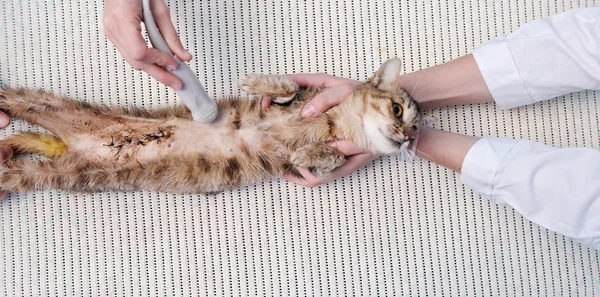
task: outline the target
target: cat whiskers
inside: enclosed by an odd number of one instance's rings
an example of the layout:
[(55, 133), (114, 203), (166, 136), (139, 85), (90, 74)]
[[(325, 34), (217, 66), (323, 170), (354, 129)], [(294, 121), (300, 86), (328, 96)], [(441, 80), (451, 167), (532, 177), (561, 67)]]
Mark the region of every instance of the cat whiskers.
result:
[(401, 160), (404, 161), (409, 161), (413, 162), (416, 157), (416, 154), (412, 151), (410, 150), (406, 150), (402, 152), (401, 156)]
[[(409, 93), (412, 94), (413, 94), (419, 84), (422, 79), (423, 75), (423, 73), (421, 73), (421, 76), (420, 76), (418, 81), (417, 82), (413, 87), (413, 90)], [(414, 98), (416, 98), (416, 96), (411, 96)]]
[(431, 155), (424, 153), (424, 152), (417, 149), (416, 152), (417, 152), (429, 158), (432, 162), (436, 163), (435, 157), (434, 159)]
[(415, 94), (414, 93), (419, 85), (423, 77), (423, 74), (421, 74), (421, 75), (413, 87), (413, 89), (410, 93), (410, 95), (414, 100), (418, 101), (417, 98), (427, 90), (431, 88), (434, 85), (431, 85), (419, 91), (419, 93)]
[(412, 95), (412, 98), (417, 101), (418, 101), (419, 96), (424, 93), (424, 92), (434, 86), (432, 85), (429, 86), (421, 90), (420, 91), (418, 94), (414, 95)]

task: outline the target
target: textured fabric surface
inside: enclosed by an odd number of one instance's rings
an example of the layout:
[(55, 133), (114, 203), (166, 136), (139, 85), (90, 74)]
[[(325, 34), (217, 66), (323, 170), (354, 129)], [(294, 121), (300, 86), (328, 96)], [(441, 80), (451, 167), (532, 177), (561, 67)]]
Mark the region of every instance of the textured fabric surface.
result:
[[(51, 191), (14, 195), (0, 202), (0, 296), (495, 296), (600, 296), (599, 253), (529, 222), (509, 208), (487, 202), (463, 186), (457, 174), (426, 161), (405, 162), (394, 156), (379, 159), (350, 176), (310, 190), (278, 179), (213, 196), (168, 194), (151, 192), (126, 192), (80, 195)], [(397, 56), (404, 60), (404, 72), (411, 72), (448, 61), (470, 52), (474, 47), (499, 34), (511, 32), (522, 23), (578, 7), (598, 5), (600, 1), (385, 1), (230, 1), (197, 1), (169, 0), (172, 18), (194, 60), (190, 64), (213, 97), (239, 95), (236, 78), (247, 73), (321, 72), (365, 80), (386, 58)], [(3, 85), (41, 88), (62, 95), (113, 105), (163, 106), (177, 104), (179, 99), (173, 91), (130, 67), (103, 34), (102, 21), (103, 1), (28, 1), (0, 0), (0, 81)], [(590, 90), (503, 112), (492, 104), (458, 106), (427, 111), (439, 119), (437, 128), (477, 136), (500, 136), (528, 139), (559, 147), (587, 147), (600, 149), (600, 95)], [(16, 121), (0, 132), (6, 136), (21, 130), (42, 131), (20, 121)]]

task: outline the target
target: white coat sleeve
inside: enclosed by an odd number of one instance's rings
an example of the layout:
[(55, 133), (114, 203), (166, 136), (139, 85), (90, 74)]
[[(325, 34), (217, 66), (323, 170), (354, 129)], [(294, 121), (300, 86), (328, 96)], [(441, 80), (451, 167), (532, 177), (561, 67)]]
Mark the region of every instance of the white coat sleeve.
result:
[[(600, 151), (588, 148), (555, 148), (531, 141), (489, 137), (484, 137), (472, 146), (463, 162), (461, 179), (464, 184), (492, 201), (509, 205), (529, 220), (544, 227), (600, 250)], [(487, 85), (497, 104), (502, 108), (509, 108), (544, 100), (568, 93), (588, 89), (600, 89), (600, 7), (572, 10), (549, 18), (525, 24), (513, 33), (490, 41), (474, 51), (474, 56)]]
[(473, 56), (496, 103), (500, 108), (505, 109), (550, 99), (565, 94), (585, 90), (600, 90), (600, 6), (575, 9), (544, 19), (536, 20), (523, 25), (511, 34), (499, 36), (481, 45), (473, 51)]
[(530, 221), (600, 250), (600, 187), (600, 151), (588, 148), (565, 148), (561, 149), (543, 145), (532, 141), (490, 137), (484, 137), (473, 145), (467, 154), (463, 163), (461, 179), (465, 185), (494, 202), (509, 205)]

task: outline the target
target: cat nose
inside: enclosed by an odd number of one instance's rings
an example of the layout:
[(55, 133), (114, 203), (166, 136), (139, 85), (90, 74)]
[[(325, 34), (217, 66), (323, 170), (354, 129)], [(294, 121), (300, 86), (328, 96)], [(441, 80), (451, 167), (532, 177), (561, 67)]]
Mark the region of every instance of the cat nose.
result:
[(415, 138), (415, 135), (417, 128), (416, 126), (411, 126), (413, 127), (408, 127), (404, 129), (404, 133), (403, 133), (405, 137), (405, 141), (411, 140)]

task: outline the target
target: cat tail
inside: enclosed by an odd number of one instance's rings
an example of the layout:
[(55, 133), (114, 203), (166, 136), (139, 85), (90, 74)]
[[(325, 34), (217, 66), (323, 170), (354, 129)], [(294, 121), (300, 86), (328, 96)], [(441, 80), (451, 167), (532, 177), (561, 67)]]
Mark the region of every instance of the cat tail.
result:
[(0, 145), (6, 145), (10, 146), (15, 154), (22, 153), (22, 154), (29, 153), (37, 153), (49, 158), (57, 158), (65, 154), (67, 147), (66, 143), (56, 136), (46, 134), (32, 133), (21, 133), (0, 141)]

